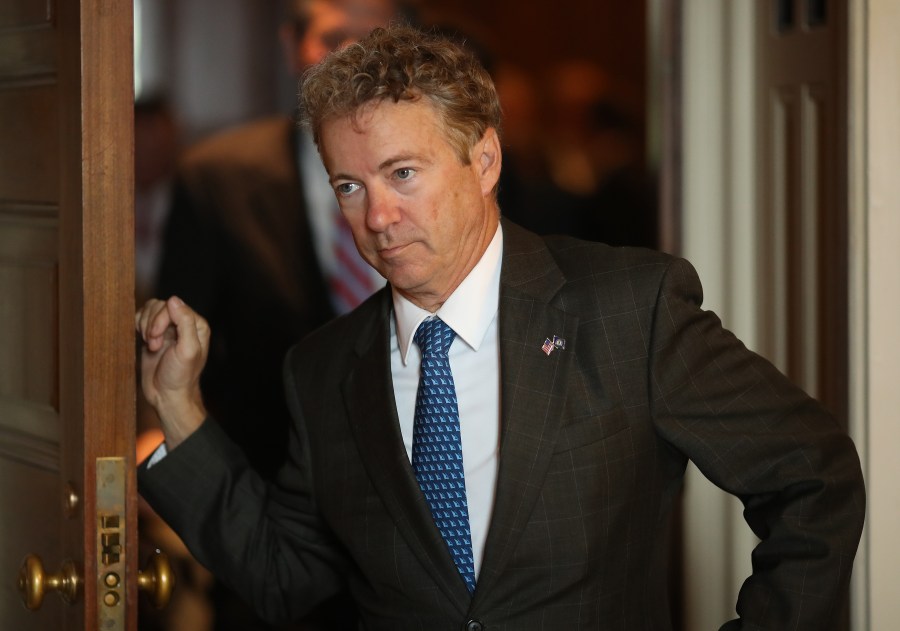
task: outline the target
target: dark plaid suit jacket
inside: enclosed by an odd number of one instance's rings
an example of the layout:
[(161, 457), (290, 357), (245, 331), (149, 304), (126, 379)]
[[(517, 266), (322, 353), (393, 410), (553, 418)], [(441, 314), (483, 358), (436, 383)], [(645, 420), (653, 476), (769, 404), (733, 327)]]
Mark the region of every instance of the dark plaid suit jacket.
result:
[[(153, 469), (141, 471), (141, 490), (201, 559), (272, 618), (290, 617), (345, 583), (360, 606), (364, 628), (433, 631), (483, 628), (510, 631), (574, 629), (669, 630), (666, 588), (667, 532), (688, 459), (718, 486), (742, 499), (748, 524), (762, 540), (753, 555), (753, 574), (744, 584), (737, 607), (740, 618), (725, 624), (726, 629), (828, 629), (845, 602), (850, 572), (863, 521), (864, 489), (855, 446), (823, 409), (721, 327), (717, 317), (700, 309), (701, 288), (693, 269), (683, 261), (650, 251), (614, 248), (567, 238), (540, 238), (505, 222), (500, 307), (502, 394), (500, 466), (496, 501), (477, 588), (470, 599), (421, 497), (401, 440), (390, 377), (389, 354), (390, 294), (384, 290), (353, 313), (328, 324), (293, 349), (286, 362), (287, 392), (296, 417), (288, 461), (275, 487), (265, 487), (213, 424), (209, 422)], [(541, 343), (553, 334), (566, 339), (566, 349), (544, 354)]]

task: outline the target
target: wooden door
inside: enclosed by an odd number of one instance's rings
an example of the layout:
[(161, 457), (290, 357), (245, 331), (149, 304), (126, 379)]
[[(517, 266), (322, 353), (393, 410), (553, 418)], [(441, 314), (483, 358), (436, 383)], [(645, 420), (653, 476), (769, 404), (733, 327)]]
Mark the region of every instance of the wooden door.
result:
[[(0, 585), (0, 627), (20, 631), (42, 630), (135, 629), (136, 573), (136, 494), (134, 476), (134, 411), (132, 85), (132, 2), (113, 0), (3, 0), (0, 4)], [(57, 573), (68, 559), (79, 577), (73, 604), (65, 604), (58, 594), (47, 592), (39, 609), (27, 611), (15, 587), (20, 567), (27, 553), (38, 555), (47, 574)]]

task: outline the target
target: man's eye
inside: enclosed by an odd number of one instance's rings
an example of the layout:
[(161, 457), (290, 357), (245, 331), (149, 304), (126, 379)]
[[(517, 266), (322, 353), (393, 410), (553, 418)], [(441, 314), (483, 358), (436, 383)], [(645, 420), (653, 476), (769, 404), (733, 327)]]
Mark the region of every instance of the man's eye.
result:
[(401, 168), (396, 171), (396, 175), (398, 179), (403, 180), (407, 180), (413, 177), (415, 170), (411, 168)]
[(347, 182), (349, 183), (342, 183), (336, 186), (336, 190), (339, 195), (344, 196), (351, 194), (360, 188), (359, 184), (353, 183)]

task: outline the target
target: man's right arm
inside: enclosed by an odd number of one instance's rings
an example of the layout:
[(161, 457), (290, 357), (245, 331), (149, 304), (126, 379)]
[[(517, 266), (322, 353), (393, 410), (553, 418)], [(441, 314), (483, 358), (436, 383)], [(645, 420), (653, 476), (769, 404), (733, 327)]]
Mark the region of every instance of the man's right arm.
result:
[(248, 463), (242, 451), (223, 432), (214, 420), (206, 418), (198, 385), (209, 344), (210, 332), (205, 320), (174, 296), (167, 301), (151, 300), (136, 315), (136, 327), (145, 345), (142, 351), (142, 386), (146, 397), (160, 416), (168, 454), (150, 467), (146, 461), (137, 471), (141, 493), (154, 509), (178, 534), (199, 561), (246, 599), (261, 617), (274, 621), (292, 620), (340, 589), (346, 560), (318, 518), (308, 486), (306, 442), (299, 434), (300, 422), (291, 426), (290, 457), (274, 485), (266, 484)]
[(342, 589), (347, 561), (320, 521), (307, 486), (308, 477), (303, 468), (305, 448), (293, 429), (291, 438), (290, 459), (274, 483), (266, 483), (250, 466), (243, 453), (227, 436), (214, 419), (207, 419), (202, 426), (150, 470), (144, 464), (137, 470), (140, 493), (161, 517), (180, 536), (196, 559), (243, 598), (263, 618), (274, 623), (297, 619), (317, 604)]

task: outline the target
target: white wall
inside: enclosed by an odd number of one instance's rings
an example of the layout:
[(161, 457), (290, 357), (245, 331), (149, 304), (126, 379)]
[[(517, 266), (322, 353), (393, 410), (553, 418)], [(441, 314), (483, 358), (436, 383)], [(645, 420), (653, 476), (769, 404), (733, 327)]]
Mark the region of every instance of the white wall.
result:
[(851, 321), (851, 431), (860, 450), (867, 481), (868, 503), (867, 524), (855, 569), (853, 622), (855, 631), (879, 631), (900, 628), (900, 452), (900, 294), (900, 101), (900, 4), (894, 0), (861, 0), (851, 3), (850, 79), (851, 91), (850, 309)]
[(241, 0), (135, 0), (135, 14), (140, 16), (139, 31), (136, 35), (136, 59), (145, 90), (169, 95), (189, 141), (226, 126), (281, 110), (290, 111), (285, 106), (285, 94), (296, 95), (296, 81), (288, 76), (277, 38), (281, 2), (253, 3)]
[[(753, 88), (754, 66), (754, 10), (751, 3), (710, 0), (683, 0), (683, 143), (682, 254), (695, 265), (704, 287), (704, 308), (715, 311), (729, 328), (751, 348), (756, 348), (758, 325), (756, 319), (757, 222), (754, 161), (755, 119)], [(741, 502), (710, 484), (696, 469), (690, 466), (685, 484), (684, 506), (685, 566), (685, 629), (715, 629), (736, 615), (734, 608), (741, 583), (751, 573), (750, 552), (757, 541), (743, 519)]]

